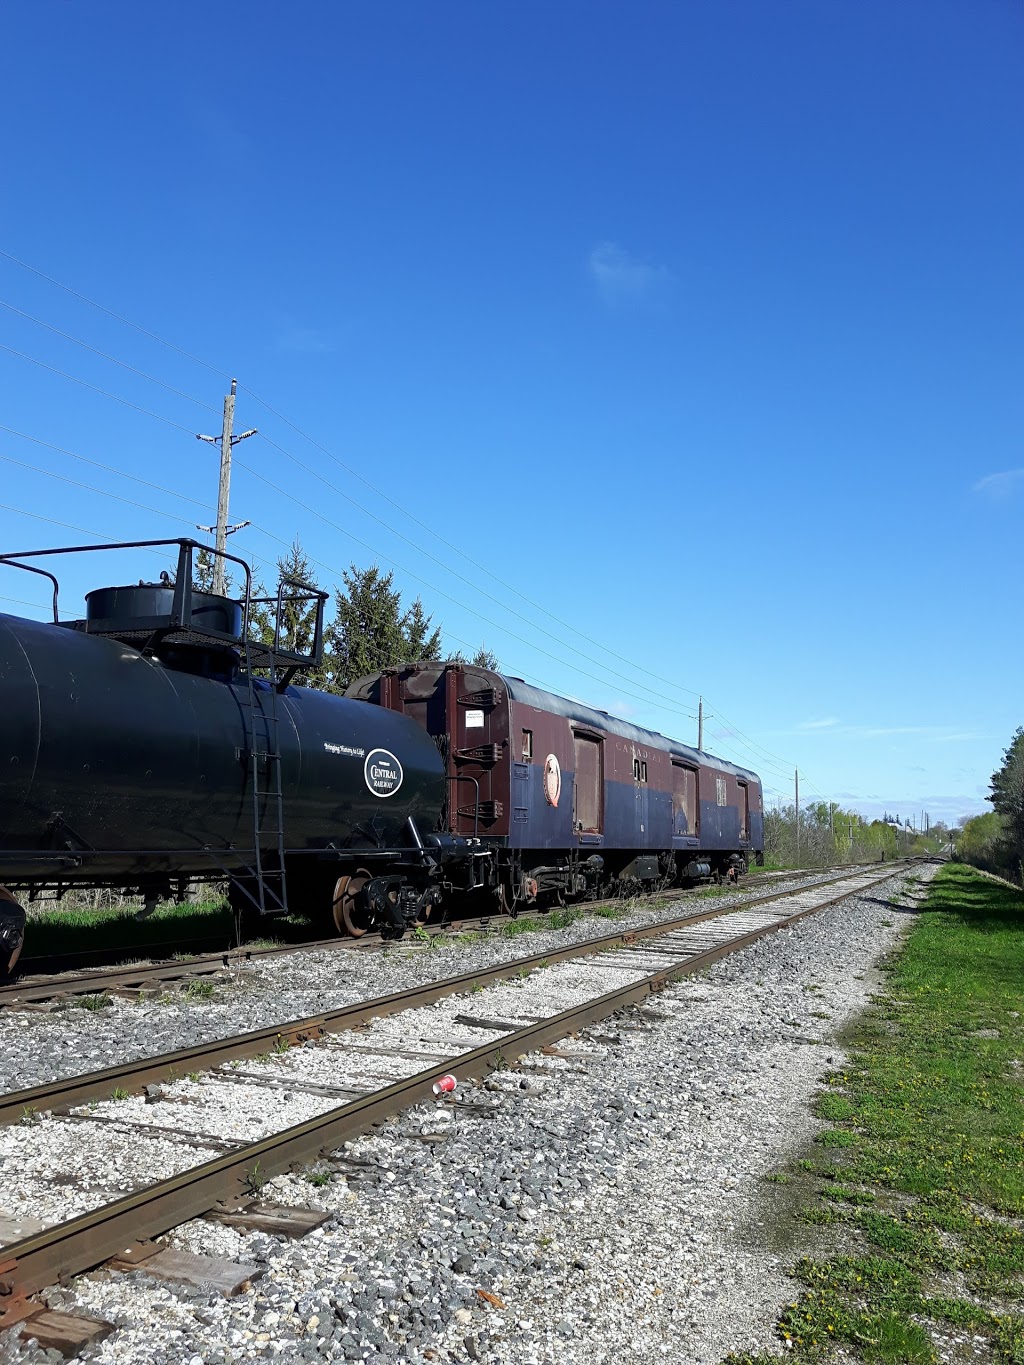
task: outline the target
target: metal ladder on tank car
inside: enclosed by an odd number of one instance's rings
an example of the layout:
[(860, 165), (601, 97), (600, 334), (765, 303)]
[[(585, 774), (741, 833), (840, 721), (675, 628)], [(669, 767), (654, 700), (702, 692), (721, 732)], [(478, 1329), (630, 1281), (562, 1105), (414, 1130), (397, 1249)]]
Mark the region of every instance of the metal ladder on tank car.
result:
[[(269, 707), (258, 705), (251, 643), (247, 638), (244, 643), (246, 678), (245, 692), (239, 697), (240, 706), (247, 710), (247, 778), (251, 784), (253, 811), (253, 836), (254, 864), (249, 870), (255, 878), (255, 895), (242, 884), (241, 889), (258, 908), (261, 915), (288, 913), (285, 855), (283, 789), (279, 725), (277, 673), (276, 663), (271, 661), (269, 685), (265, 696), (269, 698)], [(268, 879), (265, 851), (272, 844), (276, 851), (278, 866), (270, 873), (279, 890)], [(257, 736), (257, 719), (263, 719), (266, 729), (266, 749), (260, 749)], [(260, 786), (261, 764), (267, 784)], [(267, 814), (277, 823), (266, 824)]]

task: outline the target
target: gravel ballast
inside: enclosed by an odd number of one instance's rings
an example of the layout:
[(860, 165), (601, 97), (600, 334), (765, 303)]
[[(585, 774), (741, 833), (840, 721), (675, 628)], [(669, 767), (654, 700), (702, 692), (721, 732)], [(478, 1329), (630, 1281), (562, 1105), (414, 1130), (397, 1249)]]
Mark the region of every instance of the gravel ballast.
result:
[(678, 899), (658, 910), (623, 902), (619, 908), (622, 917), (611, 920), (589, 914), (561, 930), (547, 930), (507, 937), (500, 932), (472, 936), (469, 942), (440, 939), (437, 946), (418, 945), (409, 937), (383, 952), (365, 953), (326, 948), (253, 960), (234, 968), (231, 980), (215, 987), (212, 999), (177, 989), (138, 1002), (111, 997), (103, 1009), (64, 1007), (51, 1012), (0, 1009), (0, 1091), (5, 1093), (51, 1082), (61, 1078), (276, 1025), (497, 963), (678, 917), (743, 904), (753, 898), (792, 887), (812, 885), (829, 874), (784, 879), (772, 886), (702, 898), (699, 894)]
[[(793, 1254), (769, 1252), (751, 1232), (762, 1213), (763, 1177), (796, 1154), (817, 1129), (809, 1107), (820, 1077), (841, 1060), (832, 1038), (865, 1005), (878, 980), (873, 968), (910, 921), (897, 903), (900, 877), (756, 944), (559, 1048), (570, 1056), (534, 1055), (520, 1072), (495, 1072), (483, 1086), (459, 1088), (457, 1106), (441, 1101), (412, 1110), (348, 1148), (312, 1182), (298, 1174), (270, 1182), (262, 1197), (330, 1211), (326, 1226), (296, 1243), (197, 1221), (170, 1234), (171, 1245), (257, 1264), (265, 1270), (250, 1292), (235, 1300), (102, 1271), (48, 1294), (53, 1306), (74, 1306), (116, 1322), (121, 1330), (86, 1355), (97, 1361), (209, 1364), (267, 1359), (543, 1362), (661, 1361), (712, 1365), (731, 1349), (764, 1349), (779, 1305), (793, 1293), (783, 1271)], [(464, 950), (542, 951), (540, 934)], [(0, 1359), (39, 1356), (7, 1339)], [(383, 993), (378, 979), (365, 994)]]

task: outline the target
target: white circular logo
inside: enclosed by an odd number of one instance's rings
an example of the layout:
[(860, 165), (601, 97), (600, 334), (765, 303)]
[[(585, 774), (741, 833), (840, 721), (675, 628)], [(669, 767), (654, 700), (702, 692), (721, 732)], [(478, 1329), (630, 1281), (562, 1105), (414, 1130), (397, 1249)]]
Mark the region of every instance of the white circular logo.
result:
[(389, 751), (379, 748), (373, 750), (367, 755), (364, 766), (364, 778), (369, 791), (378, 798), (392, 797), (401, 787), (404, 774), (399, 760)]
[(543, 788), (546, 801), (553, 807), (557, 807), (561, 788), (561, 776), (560, 767), (557, 757), (552, 753), (546, 757), (543, 774)]

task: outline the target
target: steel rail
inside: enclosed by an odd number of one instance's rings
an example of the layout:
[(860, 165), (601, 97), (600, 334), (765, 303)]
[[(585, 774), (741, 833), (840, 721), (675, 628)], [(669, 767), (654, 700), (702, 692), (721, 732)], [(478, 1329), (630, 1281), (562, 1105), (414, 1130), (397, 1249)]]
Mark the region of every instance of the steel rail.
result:
[[(29, 979), (46, 971), (50, 960), (84, 966), (87, 960), (102, 955), (104, 950), (86, 950), (79, 954), (56, 955), (52, 958), (22, 959), (17, 981), (0, 986), (0, 1007), (14, 1008), (41, 1003), (61, 996), (92, 995), (136, 989), (210, 974), (259, 959), (320, 950), (366, 951), (395, 942), (370, 934), (356, 939), (340, 936), (265, 947), (231, 947), (177, 959), (162, 958), (104, 969), (105, 964), (73, 976), (49, 980)], [(425, 927), (432, 938), (459, 932), (479, 932), (512, 919), (508, 914), (497, 913)], [(145, 957), (156, 951), (176, 950), (173, 942), (114, 950), (122, 959), (130, 954)], [(648, 895), (644, 898), (655, 902), (685, 900), (693, 891), (676, 889)], [(581, 903), (587, 912), (619, 903), (615, 898)], [(825, 878), (811, 885), (824, 885), (855, 873), (850, 867), (835, 878)], [(51, 967), (53, 973), (69, 968)], [(34, 972), (26, 970), (39, 963)]]
[[(114, 1090), (140, 1093), (147, 1085), (172, 1083), (183, 1075), (258, 1056), (283, 1043), (294, 1045), (357, 1028), (373, 1019), (435, 1003), (443, 998), (564, 960), (583, 958), (752, 908), (773, 901), (786, 899), (865, 874), (861, 872), (797, 888), (766, 894), (735, 905), (726, 906), (570, 944), (415, 986), (407, 990), (352, 1003), (340, 1008), (79, 1075), (0, 1095), (0, 1127), (20, 1122), (24, 1115), (111, 1099)], [(895, 874), (890, 870), (881, 881)]]
[(0, 1307), (0, 1322), (15, 1315), (17, 1302), (58, 1280), (90, 1269), (139, 1240), (152, 1238), (189, 1219), (252, 1196), (256, 1176), (270, 1176), (316, 1158), (412, 1104), (432, 1096), (432, 1084), (440, 1072), (453, 1069), (470, 1080), (647, 998), (678, 978), (702, 970), (726, 956), (893, 877), (900, 864), (894, 864), (882, 875), (774, 922), (759, 927), (631, 983), (445, 1061), (325, 1113), (19, 1241), (0, 1250), (0, 1293), (10, 1298), (10, 1312)]

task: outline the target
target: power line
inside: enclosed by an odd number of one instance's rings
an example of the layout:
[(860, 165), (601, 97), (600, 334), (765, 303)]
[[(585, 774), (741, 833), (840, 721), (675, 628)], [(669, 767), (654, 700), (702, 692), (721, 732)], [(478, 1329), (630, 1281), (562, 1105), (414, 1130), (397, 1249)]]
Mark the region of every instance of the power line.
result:
[(150, 375), (143, 371), (102, 351), (88, 343), (16, 307), (5, 300), (0, 299), (0, 305), (17, 315), (35, 324), (48, 330), (65, 339), (120, 367), (161, 387), (174, 394), (210, 411), (217, 411), (211, 405)]
[[(459, 546), (440, 534), (436, 529), (415, 515), (358, 471), (300, 428), (263, 398), (245, 385), (241, 385), (242, 390), (279, 420), (319, 450), (352, 477), (357, 479), (374, 493), (440, 542), (444, 546), (535, 609), (610, 656), (632, 666), (631, 660), (582, 632), (570, 623), (535, 601), (468, 554)], [(148, 330), (22, 261), (10, 253), (0, 250), (0, 255), (102, 312), (212, 372), (218, 374), (223, 373), (212, 365), (191, 353)], [(298, 465), (373, 519), (422, 553), (433, 562), (451, 572), (447, 564), (422, 548), (419, 544), (397, 531), (381, 518), (370, 512), (353, 498), (296, 457), (284, 447), (266, 437), (268, 442)], [(559, 638), (481, 589), (476, 587), (476, 591), (504, 609), (509, 611), (554, 640)], [(126, 364), (113, 357), (108, 356), (76, 338), (55, 328), (50, 328), (60, 335), (92, 350), (117, 364)], [(668, 679), (651, 674), (653, 678), (676, 690), (695, 697), (699, 694)], [(620, 678), (631, 681), (591, 657), (569, 645), (573, 652)], [(11, 304), (3, 304), (42, 326), (51, 326), (16, 309)], [(157, 384), (162, 382), (130, 366), (125, 367)], [(203, 406), (210, 406), (191, 395), (182, 395)]]
[(227, 377), (226, 372), (218, 370), (207, 362), (148, 330), (32, 266), (0, 248), (0, 256), (104, 313), (120, 323), (131, 328), (199, 365), (222, 377)]
[[(281, 496), (287, 497), (305, 510), (308, 514), (316, 516), (334, 529), (341, 531), (376, 557), (381, 558), (426, 587), (431, 591), (447, 599), (456, 606), (468, 611), (486, 624), (506, 634), (512, 634), (506, 627), (477, 611), (466, 603), (461, 601), (398, 563), (389, 556), (384, 556), (374, 547), (340, 526), (335, 522), (293, 495), (272, 482), (252, 467), (238, 460), (239, 464), (251, 474), (265, 483)], [(293, 455), (277, 442), (271, 441), (269, 443), (284, 454), (300, 467), (319, 479), (328, 487), (340, 496), (351, 502), (365, 514), (387, 528), (387, 523), (365, 508), (349, 495), (345, 493), (329, 480), (324, 477)], [(569, 645), (569, 649), (596, 666), (619, 682), (624, 682), (631, 688), (637, 688), (655, 698), (660, 698), (661, 694), (654, 689), (648, 687), (622, 674), (598, 660)], [(565, 644), (550, 632), (539, 626), (523, 615), (477, 587), (476, 591), (502, 609), (516, 616), (526, 624), (559, 643)], [(129, 505), (163, 516), (169, 516), (173, 514), (167, 514), (158, 509), (151, 508), (130, 499), (125, 499), (116, 494), (108, 493), (85, 484), (77, 484), (87, 490), (125, 502)], [(559, 656), (542, 649), (534, 644), (534, 648), (555, 662), (571, 668), (603, 686), (608, 686), (607, 680), (598, 678), (594, 675), (578, 668)], [(447, 565), (442, 561), (425, 551), (409, 538), (398, 532), (394, 532), (403, 540), (422, 553), (426, 553), (428, 558), (450, 572)], [(111, 472), (115, 472), (126, 478), (135, 479), (135, 476), (124, 474), (120, 471), (113, 470), (108, 466), (103, 465), (99, 462), (86, 460), (87, 463), (91, 463), (98, 467), (104, 468)], [(126, 368), (136, 373), (143, 374), (143, 372), (135, 370), (135, 367), (129, 366), (113, 357), (107, 356), (101, 352), (96, 352), (116, 364), (122, 365)], [(96, 349), (77, 339), (55, 328), (50, 329), (91, 350)], [(170, 496), (178, 497), (201, 506), (196, 499), (191, 499), (166, 489), (159, 490)], [(62, 452), (74, 458), (85, 460), (87, 458), (66, 450)], [(29, 440), (39, 439), (27, 436), (22, 433), (15, 432), (11, 429), (0, 426), (0, 429), (6, 429)], [(33, 468), (6, 456), (0, 457), (26, 468)], [(116, 401), (120, 401), (116, 395), (112, 395), (103, 390), (95, 390)], [(64, 476), (54, 474), (55, 477), (69, 483), (76, 484), (76, 481), (68, 479)], [(52, 449), (61, 450), (62, 448), (53, 446), (48, 443), (40, 441), (39, 443), (48, 446)], [(147, 484), (152, 487), (160, 487), (152, 484), (145, 480), (135, 480), (142, 483)], [(143, 377), (151, 379), (156, 383), (162, 384), (162, 382), (147, 375)], [(49, 327), (49, 324), (41, 323), (40, 325)], [(12, 309), (19, 314), (22, 310)], [(181, 391), (172, 389), (173, 392), (180, 393)], [(64, 377), (75, 378), (72, 376), (64, 375)], [(87, 385), (87, 387), (95, 388), (95, 386)], [(12, 305), (3, 304), (8, 308)], [(198, 399), (191, 400), (200, 403)], [(63, 375), (63, 371), (56, 371)], [(180, 520), (182, 518), (175, 518), (171, 519)], [(27, 317), (31, 315), (21, 314)], [(170, 386), (163, 385), (169, 389)], [(37, 322), (37, 319), (30, 319)], [(157, 414), (148, 414), (155, 416)], [(178, 428), (183, 430), (187, 428)]]
[[(206, 503), (191, 496), (182, 494), (129, 473), (15, 429), (0, 423), (0, 430), (14, 436), (56, 452), (164, 494), (192, 504), (203, 509), (207, 507)], [(36, 466), (27, 465), (23, 466), (46, 474), (53, 473), (49, 470), (41, 471)], [(103, 492), (94, 488), (92, 492)]]
[[(590, 636), (534, 600), (498, 575), (494, 573), (492, 569), (476, 560), (465, 552), (461, 547), (451, 542), (434, 528), (411, 512), (396, 500), (392, 498), (357, 470), (341, 459), (315, 439), (306, 433), (288, 418), (277, 410), (267, 401), (243, 384), (242, 389), (252, 398), (280, 421), (291, 428), (302, 438), (318, 449), (352, 477), (357, 479), (383, 500), (400, 512), (416, 525), (427, 532), (447, 548), (457, 554), (468, 563), (525, 602), (580, 638), (585, 640), (609, 655), (623, 662), (631, 665), (632, 661)], [(93, 307), (122, 324), (153, 340), (203, 368), (224, 378), (227, 374), (203, 359), (169, 341), (157, 334), (126, 318), (107, 307), (65, 284), (8, 252), (0, 249), (0, 255), (14, 264), (44, 280), (53, 286), (61, 289), (77, 299)], [(676, 690), (692, 695), (699, 695), (691, 690), (663, 678), (656, 678)], [(38, 323), (42, 326), (51, 326), (16, 309), (12, 309), (30, 320)], [(274, 442), (270, 442), (297, 463), (302, 464), (295, 457)], [(134, 372), (157, 383), (161, 382), (131, 367), (127, 366)], [(347, 497), (358, 507), (358, 503), (333, 485), (328, 482), (328, 486), (333, 487), (342, 496)], [(482, 594), (507, 610), (512, 610), (488, 594)], [(55, 328), (50, 328), (67, 339), (77, 341), (77, 339), (69, 336)], [(427, 557), (446, 568), (448, 567), (431, 554)], [(409, 538), (397, 532), (393, 532), (409, 543), (414, 544)], [(199, 403), (203, 406), (207, 406), (197, 399), (188, 395), (180, 395), (189, 397), (191, 401)], [(574, 650), (582, 657), (587, 658), (592, 662), (597, 662), (581, 652)], [(112, 357), (103, 356), (118, 364), (124, 364)], [(387, 526), (380, 517), (373, 517), (381, 524)], [(100, 355), (105, 355), (90, 346), (89, 349)], [(309, 472), (314, 473), (308, 466), (302, 465)], [(548, 632), (544, 631), (551, 638), (558, 638)], [(521, 619), (528, 620), (519, 613), (515, 612)], [(11, 308), (14, 306), (5, 303), (4, 306)], [(417, 546), (421, 553), (425, 553), (421, 547)], [(76, 342), (81, 345), (88, 345), (84, 342)], [(366, 514), (366, 508), (359, 508)], [(537, 623), (527, 622), (535, 627)], [(621, 677), (624, 675), (615, 675)]]
[(173, 420), (138, 405), (118, 395), (111, 393), (76, 376), (70, 374), (33, 356), (28, 355), (0, 342), (0, 348), (15, 356), (47, 370), (100, 395), (177, 429), (187, 434), (192, 434), (189, 428)]
[[(8, 504), (0, 503), (0, 509), (22, 516), (70, 530), (113, 544), (119, 543), (116, 539), (100, 532), (22, 508), (16, 507)], [(158, 550), (152, 547), (144, 547), (151, 553), (163, 558)]]
[(96, 487), (57, 473), (52, 470), (41, 471), (35, 466), (0, 452), (0, 460), (4, 461), (35, 473), (42, 473), (47, 477), (52, 478), (91, 493), (123, 503), (134, 508), (178, 522), (191, 522), (183, 516), (163, 511), (111, 492)]
[[(378, 516), (341, 489), (337, 485), (314, 469), (277, 442), (265, 436), (269, 444), (313, 477), (317, 479), (339, 496), (343, 498), (354, 506), (364, 515), (370, 518), (389, 531), (411, 547), (447, 572), (455, 574), (447, 563), (423, 548), (421, 545), (393, 527), (382, 518)], [(470, 584), (474, 591), (493, 603), (502, 610), (508, 612), (536, 631), (566, 648), (575, 654), (598, 667), (611, 676), (621, 682), (625, 682), (629, 687), (638, 688), (655, 696), (662, 695), (655, 690), (607, 665), (556, 635), (514, 608), (503, 602), (477, 585)], [(165, 388), (172, 392), (212, 411), (217, 411), (201, 400), (180, 390), (176, 389), (160, 380), (104, 352), (98, 350), (82, 340), (24, 312), (1, 299), (0, 305), (8, 308), (12, 311), (40, 325), (112, 362)], [(405, 512), (401, 505), (383, 493), (371, 483), (335, 457), (326, 449), (308, 437), (303, 437), (319, 448), (343, 468), (352, 473), (368, 486), (418, 524), (433, 534), (447, 546), (471, 563), (482, 569), (517, 595), (527, 602), (531, 601), (510, 585), (504, 584), (504, 580), (498, 579), (496, 575), (492, 574), (481, 565), (476, 565), (476, 562), (442, 537), (438, 536), (431, 528), (410, 513)], [(69, 375), (55, 367), (47, 366), (42, 362), (35, 362), (41, 364), (66, 378), (79, 383), (115, 401), (123, 402), (132, 408), (137, 406), (108, 392), (86, 382)], [(464, 603), (448, 594), (441, 593), (456, 605), (470, 611), (480, 619), (498, 629), (505, 629), (496, 623), (470, 608)], [(389, 556), (380, 556), (378, 551), (366, 542), (360, 540), (355, 536), (350, 537), (360, 543), (373, 554), (383, 558), (396, 567), (400, 567)], [(244, 390), (280, 419), (290, 426), (295, 427), (289, 420), (258, 398), (247, 389)], [(568, 629), (572, 630), (583, 638), (591, 638), (584, 636), (573, 627), (542, 607), (537, 606), (537, 609), (543, 611)], [(689, 689), (662, 679), (657, 680), (666, 682), (675, 691), (695, 696), (699, 694)], [(597, 646), (612, 657), (621, 659), (625, 658), (597, 642), (593, 641)], [(541, 651), (551, 658), (571, 668), (575, 666), (560, 658), (545, 651)], [(417, 581), (424, 583), (431, 591), (440, 592), (442, 591), (426, 581), (418, 577)], [(246, 469), (256, 477), (263, 478), (263, 476), (259, 474), (249, 466), (243, 464), (242, 467)], [(4, 347), (22, 358), (32, 360), (33, 358), (13, 350), (13, 348)], [(136, 408), (141, 411), (160, 420), (168, 421), (157, 414), (149, 413), (144, 409)], [(279, 492), (284, 492), (264, 478), (264, 481)], [(188, 429), (172, 422), (179, 430), (187, 431)], [(407, 573), (414, 577), (409, 570), (402, 568), (402, 573)], [(336, 523), (327, 522), (338, 530)], [(593, 676), (584, 673), (585, 676)], [(301, 503), (298, 505), (307, 506)], [(303, 435), (300, 430), (299, 434)]]
[[(252, 390), (243, 385), (243, 389), (261, 406), (324, 454), (352, 477), (356, 478), (376, 494), (452, 551), (532, 607), (581, 638), (593, 644), (605, 654), (633, 666), (632, 661), (594, 639), (526, 595), (468, 554), (459, 546), (449, 541), (431, 526), (417, 517), (396, 500), (392, 498), (363, 475), (305, 432)], [(1, 256), (113, 318), (120, 323), (133, 329), (215, 374), (224, 374), (219, 369), (191, 353), (64, 284), (0, 248)], [(32, 322), (153, 383), (210, 411), (217, 411), (211, 405), (154, 377), (104, 352), (48, 323), (41, 320), (1, 299), (0, 304), (16, 314)], [(470, 585), (480, 594), (531, 627), (568, 648), (575, 654), (594, 664), (613, 677), (658, 698), (662, 694), (622, 674), (556, 636), (476, 585)], [(453, 572), (446, 563), (423, 549), (420, 545), (392, 527), (381, 518), (372, 513), (334, 484), (295, 456), (285, 448), (268, 438), (268, 442), (295, 463), (387, 529), (448, 572)], [(188, 430), (180, 425), (87, 383), (10, 348), (3, 347), (10, 352), (81, 384), (103, 395), (180, 429)], [(753, 752), (783, 763), (787, 761), (730, 724), (719, 708), (718, 716)], [(506, 634), (512, 633), (418, 576), (403, 568), (401, 572), (406, 573), (429, 588), (483, 621)], [(599, 678), (534, 645), (539, 652), (555, 661), (571, 668), (603, 686), (608, 686), (607, 682)], [(693, 696), (699, 695), (692, 690), (661, 676), (648, 671), (647, 676), (666, 685), (674, 691)], [(243, 466), (252, 474), (285, 496), (290, 496), (248, 466)], [(377, 551), (359, 538), (347, 533), (354, 540), (376, 556)], [(315, 515), (319, 515), (298, 499), (291, 499)], [(401, 567), (388, 557), (382, 556), (396, 567)], [(808, 781), (808, 785), (815, 791), (814, 784)], [(337, 529), (342, 529), (334, 523), (327, 521)], [(658, 707), (668, 712), (669, 708)]]

